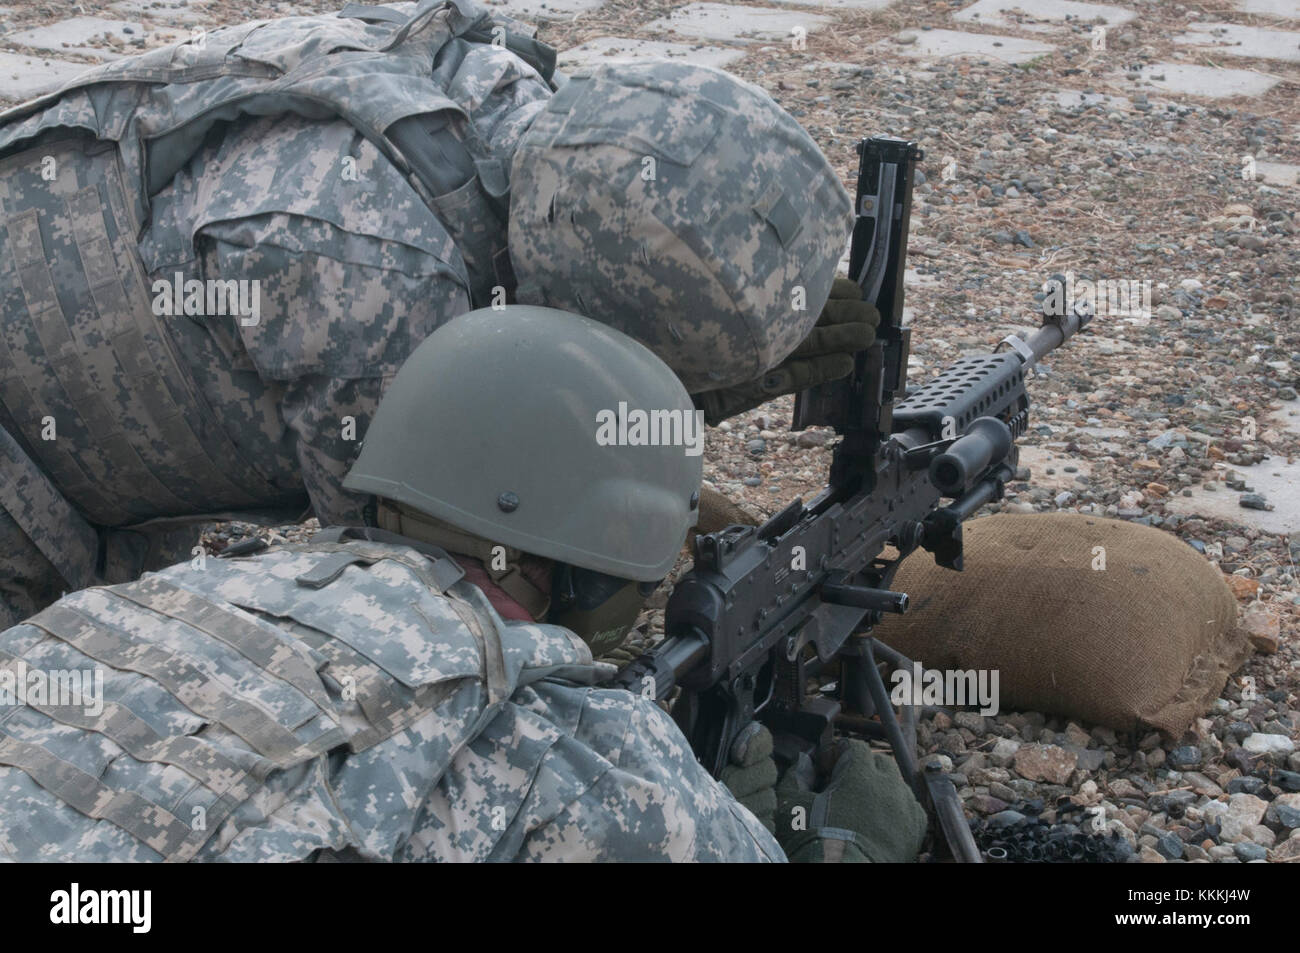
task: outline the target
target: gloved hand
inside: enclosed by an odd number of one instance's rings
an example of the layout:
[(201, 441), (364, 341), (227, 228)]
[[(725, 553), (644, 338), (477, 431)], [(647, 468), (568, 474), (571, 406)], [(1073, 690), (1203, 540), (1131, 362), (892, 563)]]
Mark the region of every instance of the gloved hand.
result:
[(833, 282), (829, 297), (814, 327), (802, 343), (779, 365), (749, 383), (694, 395), (696, 406), (705, 412), (705, 420), (711, 426), (781, 395), (798, 392), (812, 386), (845, 377), (853, 371), (855, 353), (870, 347), (874, 342), (880, 316), (874, 305), (862, 300), (860, 287), (850, 279), (838, 277)]
[(774, 831), (774, 815), (777, 805), (776, 785), (777, 771), (773, 755), (773, 739), (768, 729), (755, 720), (743, 729), (732, 744), (729, 754), (729, 763), (723, 770), (719, 779), (739, 802), (749, 810), (770, 831)]
[(929, 823), (925, 813), (904, 781), (891, 755), (873, 751), (864, 741), (848, 740), (836, 744), (836, 759), (828, 780), (819, 794), (807, 789), (804, 773), (797, 764), (785, 773), (777, 787), (778, 804), (776, 836), (791, 862), (910, 862), (916, 860)]

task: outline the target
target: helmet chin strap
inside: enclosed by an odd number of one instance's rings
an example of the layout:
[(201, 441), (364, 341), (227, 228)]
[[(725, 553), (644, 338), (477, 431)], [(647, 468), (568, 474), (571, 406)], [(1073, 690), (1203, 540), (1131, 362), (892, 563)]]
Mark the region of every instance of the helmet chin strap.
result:
[(535, 621), (543, 621), (550, 607), (551, 595), (549, 582), (541, 586), (542, 579), (529, 577), (549, 577), (550, 573), (541, 571), (541, 564), (550, 562), (510, 547), (503, 546), (463, 531), (408, 506), (380, 498), (378, 502), (376, 516), (379, 528), (441, 547), (451, 553), (472, 557), (480, 561), (493, 582), (523, 607)]

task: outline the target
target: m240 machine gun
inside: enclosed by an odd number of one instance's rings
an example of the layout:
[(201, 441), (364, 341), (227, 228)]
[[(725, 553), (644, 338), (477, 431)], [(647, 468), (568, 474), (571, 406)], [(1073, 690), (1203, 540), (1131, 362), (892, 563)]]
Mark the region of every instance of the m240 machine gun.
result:
[(792, 429), (831, 425), (839, 435), (826, 488), (807, 504), (797, 499), (759, 527), (735, 526), (696, 538), (694, 568), (678, 582), (665, 608), (665, 641), (620, 673), (619, 684), (664, 699), (681, 687), (672, 713), (707, 770), (720, 775), (737, 732), (756, 717), (774, 732), (778, 756), (790, 758), (828, 745), (834, 728), (888, 741), (904, 778), (937, 822), (957, 860), (980, 861), (952, 782), (938, 770), (918, 771), (915, 754), (915, 707), (906, 705), (900, 723), (884, 687), (878, 663), (911, 669), (913, 663), (869, 634), (886, 613), (904, 613), (908, 596), (890, 587), (901, 561), (919, 548), (931, 552), (940, 566), (962, 569), (962, 522), (1002, 494), (1018, 462), (1015, 441), (1027, 428), (1029, 403), (1025, 383), (1029, 368), (1089, 322), (1085, 313), (1049, 318), (1026, 342), (1012, 336), (998, 353), (964, 358), (924, 385), (908, 392), (906, 381), (911, 328), (902, 326), (904, 275), (915, 166), (922, 154), (915, 142), (876, 136), (861, 142), (849, 273), (882, 316), (875, 344), (857, 356), (854, 374), (798, 395)]

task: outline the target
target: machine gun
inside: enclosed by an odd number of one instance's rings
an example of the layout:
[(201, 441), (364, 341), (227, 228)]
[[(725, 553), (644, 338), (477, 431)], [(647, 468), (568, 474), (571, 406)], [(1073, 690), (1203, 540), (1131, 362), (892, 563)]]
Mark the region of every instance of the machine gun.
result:
[(937, 821), (954, 856), (977, 863), (980, 859), (951, 781), (936, 769), (918, 773), (915, 755), (915, 707), (904, 706), (901, 726), (886, 692), (877, 660), (910, 670), (913, 663), (869, 634), (886, 613), (905, 613), (909, 597), (889, 587), (903, 559), (922, 547), (943, 567), (962, 569), (962, 523), (982, 506), (1001, 497), (1019, 458), (1014, 442), (1028, 426), (1027, 370), (1089, 322), (1085, 313), (1049, 318), (1027, 342), (1010, 336), (998, 353), (965, 358), (912, 392), (906, 386), (910, 331), (902, 322), (905, 262), (915, 166), (923, 155), (915, 142), (878, 136), (857, 143), (860, 157), (849, 273), (882, 316), (875, 344), (857, 356), (854, 374), (804, 392), (796, 400), (793, 429), (831, 425), (839, 435), (826, 488), (807, 504), (797, 499), (759, 527), (735, 526), (696, 538), (693, 569), (678, 582), (665, 608), (665, 640), (619, 674), (620, 685), (663, 699), (682, 688), (672, 712), (702, 763), (716, 777), (726, 766), (731, 741), (755, 717), (773, 730), (779, 758), (826, 747), (834, 729), (888, 741), (904, 778)]

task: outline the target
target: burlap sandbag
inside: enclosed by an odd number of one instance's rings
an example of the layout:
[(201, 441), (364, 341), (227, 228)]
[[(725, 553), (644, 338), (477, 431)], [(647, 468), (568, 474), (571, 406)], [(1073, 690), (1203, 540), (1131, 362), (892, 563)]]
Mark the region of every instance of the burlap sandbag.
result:
[(904, 562), (892, 588), (909, 593), (912, 608), (905, 616), (891, 616), (874, 631), (879, 638), (929, 669), (998, 669), (1001, 708), (1059, 714), (1125, 731), (1153, 728), (1178, 736), (1209, 708), (1229, 677), (1249, 655), (1247, 636), (1236, 625), (1236, 601), (1217, 570), (1178, 537), (1146, 526), (1076, 514), (999, 514), (966, 523), (964, 573), (938, 568), (929, 554), (917, 553)]
[(698, 524), (690, 530), (685, 545), (689, 550), (693, 550), (695, 535), (718, 532), (733, 524), (758, 525), (761, 521), (757, 516), (719, 492), (702, 485), (700, 493)]

